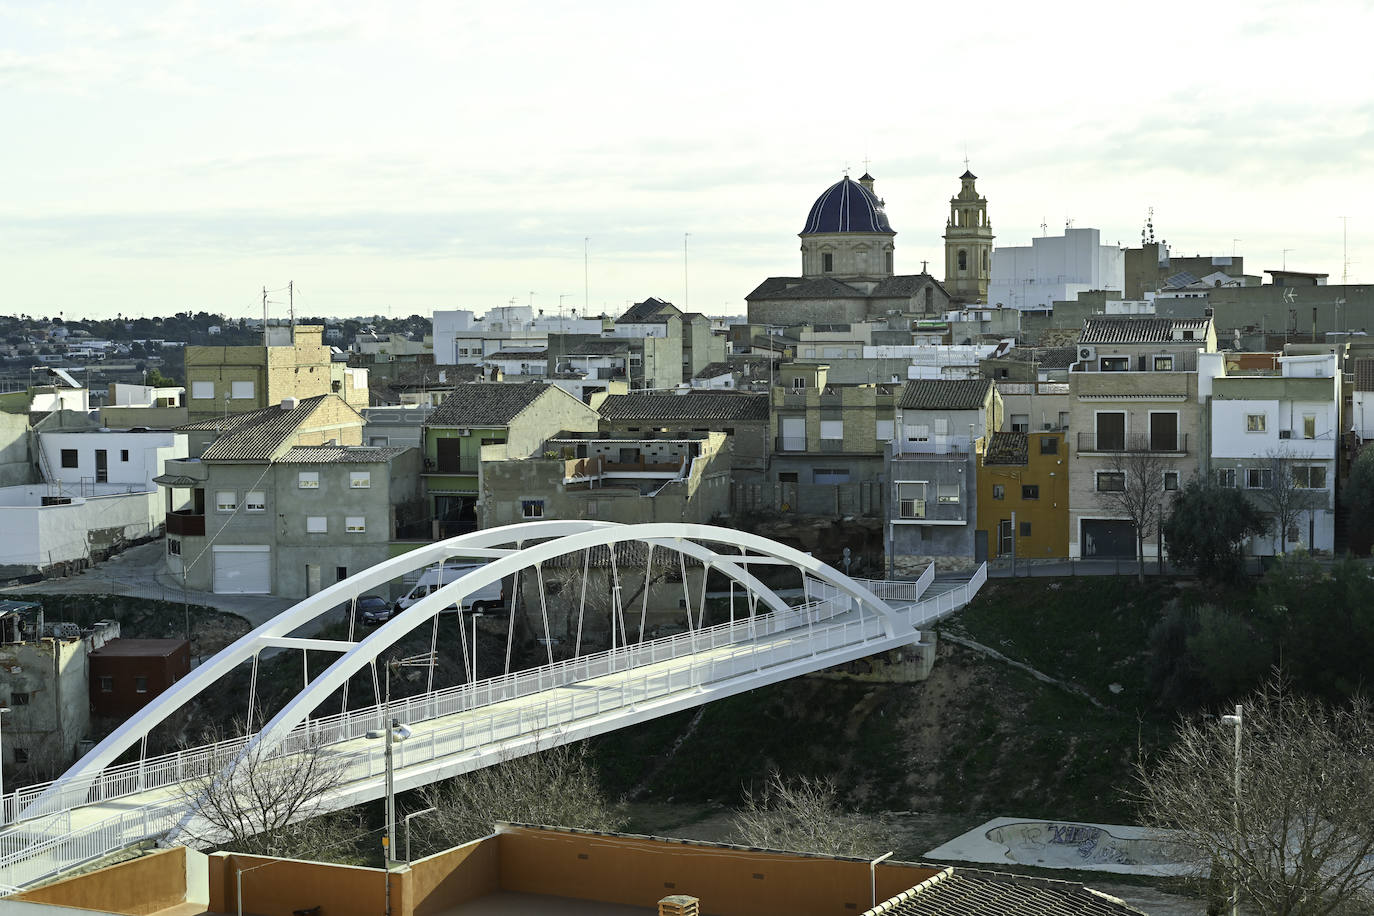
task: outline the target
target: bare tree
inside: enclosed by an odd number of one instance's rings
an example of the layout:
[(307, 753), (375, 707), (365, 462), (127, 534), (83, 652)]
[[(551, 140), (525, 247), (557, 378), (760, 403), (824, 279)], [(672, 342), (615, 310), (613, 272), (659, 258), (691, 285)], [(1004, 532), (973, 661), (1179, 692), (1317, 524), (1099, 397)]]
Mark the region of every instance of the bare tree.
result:
[[(1272, 517), (1275, 524), (1279, 553), (1285, 554), (1290, 531), (1295, 528), (1300, 517), (1305, 512), (1324, 507), (1326, 499), (1325, 465), (1311, 465), (1310, 455), (1285, 456), (1271, 450), (1266, 456), (1263, 465), (1246, 472), (1257, 472), (1259, 488), (1250, 488), (1260, 504)], [(1317, 480), (1312, 479), (1315, 473), (1320, 475)]]
[(1127, 517), (1135, 527), (1137, 552), (1137, 570), (1139, 581), (1144, 582), (1144, 564), (1143, 545), (1147, 537), (1158, 532), (1163, 513), (1163, 476), (1168, 464), (1162, 456), (1143, 445), (1132, 450), (1115, 452), (1108, 470), (1097, 474), (1098, 498), (1103, 507), (1114, 514)]
[(1374, 912), (1374, 794), (1368, 790), (1374, 775), (1374, 710), (1364, 698), (1336, 710), (1290, 692), (1277, 676), (1242, 705), (1240, 757), (1236, 754), (1236, 724), (1216, 718), (1180, 723), (1175, 741), (1158, 761), (1138, 766), (1140, 798), (1146, 823), (1182, 832), (1182, 847), (1194, 852), (1199, 871), (1220, 882), (1227, 896), (1236, 887), (1247, 912), (1267, 916), (1321, 916)]
[(786, 780), (775, 768), (769, 774), (761, 790), (745, 787), (742, 806), (734, 814), (735, 841), (746, 845), (778, 850), (871, 856), (883, 850), (884, 838), (880, 822), (847, 814), (839, 803), (837, 786), (832, 779), (802, 776)]
[(446, 848), (489, 835), (496, 821), (503, 821), (610, 831), (621, 829), (627, 819), (623, 804), (609, 800), (601, 787), (598, 772), (591, 761), (585, 742), (554, 746), (536, 753), (507, 759), (497, 764), (421, 789), (423, 804), (436, 810), (413, 822), (422, 846), (432, 849)]
[(240, 746), (227, 741), (223, 729), (210, 729), (202, 737), (202, 747), (225, 747), (224, 751), (210, 755), (196, 771), (181, 782), (181, 795), (197, 812), (185, 830), (191, 840), (245, 853), (282, 855), (299, 858), (326, 858), (348, 845), (349, 838), (360, 839), (365, 832), (347, 812), (327, 812), (324, 799), (341, 777), (343, 764), (318, 743), (293, 738), (291, 750), (255, 748), (235, 761)]

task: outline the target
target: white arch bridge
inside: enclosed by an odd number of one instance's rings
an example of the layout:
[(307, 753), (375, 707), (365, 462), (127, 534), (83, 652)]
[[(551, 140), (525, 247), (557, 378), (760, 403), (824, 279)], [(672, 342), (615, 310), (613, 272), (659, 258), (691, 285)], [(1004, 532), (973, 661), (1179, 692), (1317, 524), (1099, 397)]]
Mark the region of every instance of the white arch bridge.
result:
[[(395, 788), (403, 791), (559, 743), (575, 741), (921, 640), (920, 629), (970, 601), (986, 578), (985, 566), (970, 579), (936, 583), (933, 565), (917, 581), (856, 580), (795, 549), (735, 529), (683, 524), (622, 525), (589, 521), (537, 521), (471, 533), (425, 546), (368, 569), (302, 601), (216, 654), (126, 722), (54, 782), (20, 789), (0, 800), (0, 894), (150, 838), (185, 837), (197, 823), (196, 787), (251, 755), (327, 754), (338, 769), (322, 808), (335, 810), (384, 795), (384, 742), (366, 739), (386, 721), (376, 667), (402, 642), (430, 638), (423, 692), (392, 700), (389, 711), (411, 734), (394, 748)], [(172, 728), (187, 705), (220, 690), (239, 666), (251, 666), (244, 736), (149, 757), (149, 733)], [(417, 601), (366, 636), (356, 633), (351, 612), (345, 640), (307, 636), (360, 596), (458, 558), (486, 561)], [(451, 649), (439, 644), (439, 614), (501, 581), (511, 583), (501, 674), (478, 679), (461, 615)], [(258, 712), (258, 659), (297, 650), (304, 660), (299, 691), (271, 716)], [(437, 661), (462, 654), (462, 683), (435, 686)], [(538, 656), (533, 667), (511, 670), (517, 644)], [(334, 658), (323, 670), (309, 671), (311, 651)], [(784, 600), (777, 583), (796, 574), (796, 589)]]

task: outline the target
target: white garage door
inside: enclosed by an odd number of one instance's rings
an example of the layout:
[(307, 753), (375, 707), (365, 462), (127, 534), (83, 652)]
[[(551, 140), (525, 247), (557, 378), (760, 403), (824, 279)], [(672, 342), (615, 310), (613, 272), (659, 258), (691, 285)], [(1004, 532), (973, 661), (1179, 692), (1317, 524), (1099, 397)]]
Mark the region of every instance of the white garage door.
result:
[(213, 546), (213, 591), (218, 594), (269, 594), (271, 590), (270, 546)]

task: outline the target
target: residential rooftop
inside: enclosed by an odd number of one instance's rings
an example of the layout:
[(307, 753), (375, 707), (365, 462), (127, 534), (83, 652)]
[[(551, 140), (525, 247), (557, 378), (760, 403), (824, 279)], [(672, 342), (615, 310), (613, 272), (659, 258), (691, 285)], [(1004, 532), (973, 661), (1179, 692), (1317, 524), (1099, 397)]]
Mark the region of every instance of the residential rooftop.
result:
[(982, 408), (995, 382), (989, 379), (914, 379), (907, 382), (898, 405), (903, 409), (952, 410), (970, 410)]

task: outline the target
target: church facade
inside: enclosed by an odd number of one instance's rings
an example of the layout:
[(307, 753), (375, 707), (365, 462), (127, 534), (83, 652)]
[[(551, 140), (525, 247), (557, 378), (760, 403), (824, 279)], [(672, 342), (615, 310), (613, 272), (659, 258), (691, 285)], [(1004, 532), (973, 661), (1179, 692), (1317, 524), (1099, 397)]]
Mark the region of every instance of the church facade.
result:
[(846, 176), (823, 192), (812, 205), (801, 233), (802, 275), (768, 278), (746, 297), (749, 323), (782, 326), (855, 323), (898, 316), (930, 316), (942, 314), (952, 301), (948, 289), (928, 273), (900, 275), (894, 273), (895, 230), (890, 225), (883, 201), (873, 192), (874, 180), (867, 172), (857, 182)]

